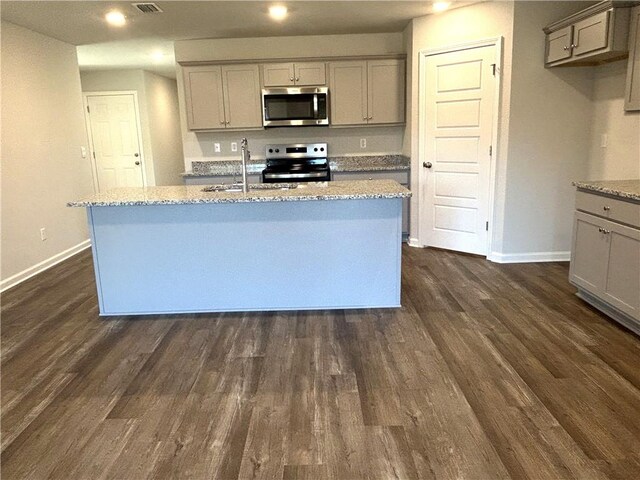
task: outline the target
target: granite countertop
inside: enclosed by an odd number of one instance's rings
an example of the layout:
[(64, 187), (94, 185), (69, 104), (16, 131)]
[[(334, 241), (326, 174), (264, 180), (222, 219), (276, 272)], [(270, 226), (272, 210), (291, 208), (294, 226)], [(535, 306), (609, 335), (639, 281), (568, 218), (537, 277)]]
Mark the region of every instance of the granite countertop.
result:
[(631, 180), (618, 180), (596, 181), (579, 181), (573, 182), (573, 185), (580, 189), (588, 190), (622, 198), (626, 198), (640, 201), (640, 179), (635, 179)]
[[(403, 155), (391, 154), (386, 155), (346, 156), (328, 157), (331, 170), (335, 172), (383, 171), (410, 170), (410, 158)], [(182, 177), (220, 176), (233, 175), (239, 175), (241, 171), (239, 160), (225, 160), (223, 161), (196, 161), (192, 162), (192, 171), (183, 173)], [(247, 166), (247, 170), (249, 174), (259, 174), (266, 167), (265, 160), (256, 159), (249, 162)]]
[[(245, 194), (241, 192), (203, 192), (204, 185), (133, 188), (118, 188), (66, 204), (71, 207), (160, 205), (219, 203), (243, 203), (332, 200), (405, 198), (411, 196), (411, 191), (392, 180), (364, 180), (360, 181), (340, 181), (294, 184), (263, 184), (251, 185), (252, 190)], [(298, 188), (282, 189), (273, 189), (288, 185), (296, 185)]]

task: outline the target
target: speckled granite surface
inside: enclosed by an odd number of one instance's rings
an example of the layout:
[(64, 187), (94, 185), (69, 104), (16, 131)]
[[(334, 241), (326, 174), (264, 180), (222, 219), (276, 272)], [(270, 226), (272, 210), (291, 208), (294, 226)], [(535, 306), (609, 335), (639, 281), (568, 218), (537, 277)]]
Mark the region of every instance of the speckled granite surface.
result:
[[(402, 155), (392, 154), (394, 155), (352, 156), (329, 157), (329, 161), (332, 171), (343, 172), (376, 171), (383, 171), (388, 170), (393, 171), (410, 169), (410, 158)], [(218, 176), (237, 175), (241, 174), (240, 162), (233, 160), (225, 161), (196, 161), (192, 162), (192, 172), (182, 173), (183, 177)], [(266, 165), (264, 160), (252, 160), (248, 165), (248, 173), (253, 174), (260, 174)]]
[(191, 186), (177, 186), (134, 188), (118, 188), (67, 204), (72, 207), (111, 206), (162, 205), (218, 203), (286, 202), (291, 201), (307, 201), (365, 199), (403, 198), (411, 196), (411, 191), (392, 180), (365, 180), (352, 182), (340, 181), (296, 184), (298, 188), (282, 190), (269, 189), (267, 185), (260, 184), (246, 194), (239, 192), (203, 192), (203, 185)]
[(573, 185), (580, 189), (588, 190), (614, 196), (640, 201), (640, 179), (634, 179), (632, 180), (619, 180), (597, 181), (579, 181), (573, 182)]

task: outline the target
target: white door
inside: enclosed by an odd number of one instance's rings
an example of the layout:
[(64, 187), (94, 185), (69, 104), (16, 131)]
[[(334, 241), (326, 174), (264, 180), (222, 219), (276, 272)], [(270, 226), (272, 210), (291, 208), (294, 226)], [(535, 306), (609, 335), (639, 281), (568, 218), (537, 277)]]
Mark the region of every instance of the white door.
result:
[(144, 187), (143, 166), (139, 139), (136, 106), (133, 94), (123, 94), (121, 95), (91, 95), (87, 97), (88, 113), (93, 150), (98, 189), (101, 192), (117, 187)]
[(424, 120), (421, 124), (420, 149), (420, 183), (421, 187), (420, 210), (420, 241), (425, 245), (483, 255), (487, 254), (487, 226), (489, 210), (491, 155), (495, 85), (494, 68), (496, 53), (495, 45), (475, 48), (427, 56), (422, 64), (423, 88), (421, 111)]

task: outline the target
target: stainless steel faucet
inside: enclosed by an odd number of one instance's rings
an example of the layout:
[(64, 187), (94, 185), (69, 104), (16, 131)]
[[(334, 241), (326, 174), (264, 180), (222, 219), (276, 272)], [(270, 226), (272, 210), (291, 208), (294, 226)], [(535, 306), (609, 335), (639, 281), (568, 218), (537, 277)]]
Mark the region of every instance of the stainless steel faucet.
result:
[(248, 149), (248, 142), (246, 137), (241, 139), (241, 150), (242, 172), (242, 187), (243, 193), (247, 193), (249, 190), (249, 186), (247, 176), (247, 164), (250, 159), (250, 153)]

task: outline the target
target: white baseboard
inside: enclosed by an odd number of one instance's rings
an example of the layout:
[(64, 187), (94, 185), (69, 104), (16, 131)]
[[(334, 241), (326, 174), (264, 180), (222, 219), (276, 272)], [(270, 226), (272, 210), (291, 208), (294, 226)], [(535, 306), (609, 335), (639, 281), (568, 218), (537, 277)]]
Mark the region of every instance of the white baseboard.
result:
[(417, 248), (423, 248), (423, 245), (420, 244), (417, 238), (415, 238), (409, 237), (407, 243), (409, 246)]
[(569, 261), (570, 259), (571, 252), (567, 251), (563, 251), (559, 252), (535, 252), (527, 253), (505, 254), (493, 252), (486, 258), (489, 260), (498, 263), (526, 263), (549, 262)]
[(0, 281), (0, 293), (42, 272), (63, 261), (87, 248), (89, 248), (91, 244), (89, 239), (84, 241), (37, 264), (22, 271), (4, 280)]

